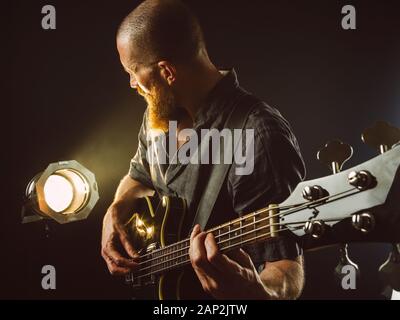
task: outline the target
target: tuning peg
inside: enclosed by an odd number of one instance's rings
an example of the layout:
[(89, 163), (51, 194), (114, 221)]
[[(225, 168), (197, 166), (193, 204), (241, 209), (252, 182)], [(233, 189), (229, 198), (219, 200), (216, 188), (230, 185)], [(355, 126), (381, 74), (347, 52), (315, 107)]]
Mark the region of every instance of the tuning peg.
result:
[(348, 255), (348, 245), (343, 243), (340, 247), (340, 256), (338, 265), (336, 266), (334, 271), (335, 277), (339, 283), (343, 288), (343, 284), (342, 282), (343, 278), (347, 275), (346, 268), (353, 268), (353, 270), (355, 270), (356, 279), (354, 279), (355, 283), (353, 284), (357, 283), (360, 277), (360, 273), (358, 265), (351, 260), (350, 259)]
[(369, 171), (365, 170), (360, 170), (362, 171), (351, 171), (348, 176), (348, 180), (349, 184), (353, 186), (362, 191), (365, 190), (373, 188), (377, 185), (377, 181), (375, 177)]
[(313, 238), (318, 239), (322, 236), (324, 235), (326, 228), (325, 229), (325, 224), (323, 221), (317, 220), (313, 220), (311, 221), (307, 221), (305, 224), (303, 230), (304, 228), (305, 233), (311, 235)]
[(365, 129), (361, 136), (362, 141), (369, 146), (378, 150), (381, 154), (392, 148), (393, 145), (400, 141), (400, 129), (396, 127), (392, 126), (388, 123), (384, 121), (378, 121), (371, 127)]
[(312, 185), (314, 186), (307, 186), (303, 189), (302, 194), (303, 198), (306, 200), (311, 201), (315, 201), (329, 196), (329, 195), (328, 191), (320, 186), (316, 185)]
[(375, 227), (375, 219), (373, 215), (371, 213), (367, 212), (363, 212), (363, 213), (354, 214), (352, 217), (352, 224), (355, 229), (360, 231), (364, 233), (368, 233), (372, 231)]
[(380, 276), (385, 285), (390, 287), (397, 291), (400, 291), (400, 244), (392, 244), (392, 250), (389, 254), (388, 259), (380, 266), (379, 271)]
[(353, 148), (348, 144), (342, 142), (338, 140), (334, 140), (327, 143), (322, 149), (318, 151), (317, 155), (317, 159), (330, 168), (334, 174), (339, 172), (346, 161), (351, 158), (353, 152)]

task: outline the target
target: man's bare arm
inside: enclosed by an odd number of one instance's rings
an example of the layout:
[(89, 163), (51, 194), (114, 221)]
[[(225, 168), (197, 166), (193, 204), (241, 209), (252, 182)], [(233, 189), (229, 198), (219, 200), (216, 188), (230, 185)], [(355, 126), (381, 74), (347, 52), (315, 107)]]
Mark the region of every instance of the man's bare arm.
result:
[(297, 299), (301, 294), (304, 284), (304, 278), (303, 257), (299, 256), (295, 261), (291, 260), (282, 260), (274, 262), (266, 262), (265, 267), (260, 274), (260, 277), (267, 291), (272, 299)]
[(266, 263), (264, 270), (259, 274), (256, 269), (250, 256), (242, 249), (230, 251), (227, 255), (220, 252), (213, 233), (202, 232), (199, 225), (196, 225), (191, 232), (189, 253), (191, 264), (204, 290), (217, 299), (253, 299), (257, 300), (280, 299), (295, 299), (300, 295), (303, 285), (304, 280), (302, 262), (301, 256), (296, 261), (288, 260), (284, 260)]
[(154, 191), (136, 180), (127, 175), (121, 181), (117, 189), (113, 202), (108, 209), (103, 220), (103, 225), (101, 249), (102, 256), (106, 262), (110, 273), (114, 275), (122, 275), (127, 273), (137, 266), (135, 259), (138, 255), (124, 226), (124, 225), (137, 204), (137, 200), (145, 196), (152, 196)]
[(115, 195), (114, 200), (110, 207), (116, 206), (127, 207), (133, 207), (136, 199), (141, 198), (147, 196), (152, 196), (155, 191), (142, 184), (142, 183), (132, 178), (127, 174), (120, 182)]

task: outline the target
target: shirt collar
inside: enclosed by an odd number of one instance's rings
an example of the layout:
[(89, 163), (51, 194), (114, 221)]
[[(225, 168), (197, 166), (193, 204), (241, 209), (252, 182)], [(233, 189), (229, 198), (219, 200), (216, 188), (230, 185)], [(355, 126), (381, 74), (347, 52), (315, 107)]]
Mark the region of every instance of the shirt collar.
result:
[(226, 98), (229, 95), (239, 86), (239, 84), (235, 70), (233, 68), (228, 70), (220, 70), (223, 76), (214, 87), (210, 92), (201, 108), (197, 112), (195, 116), (194, 123), (194, 127), (198, 127), (216, 118), (226, 106), (222, 103)]

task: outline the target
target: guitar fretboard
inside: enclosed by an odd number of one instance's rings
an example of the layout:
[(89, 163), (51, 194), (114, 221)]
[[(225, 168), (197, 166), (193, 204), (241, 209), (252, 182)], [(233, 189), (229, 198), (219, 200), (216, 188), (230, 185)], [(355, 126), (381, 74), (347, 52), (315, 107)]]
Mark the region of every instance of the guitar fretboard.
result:
[[(241, 247), (259, 240), (263, 240), (276, 235), (279, 231), (278, 224), (278, 211), (276, 207), (272, 207), (262, 209), (211, 229), (207, 231), (213, 233), (217, 244), (221, 252), (226, 252), (233, 249)], [(184, 266), (190, 263), (189, 252), (190, 238), (181, 241), (153, 251), (143, 256), (140, 264), (140, 268), (136, 276), (143, 277), (164, 272), (165, 271)]]

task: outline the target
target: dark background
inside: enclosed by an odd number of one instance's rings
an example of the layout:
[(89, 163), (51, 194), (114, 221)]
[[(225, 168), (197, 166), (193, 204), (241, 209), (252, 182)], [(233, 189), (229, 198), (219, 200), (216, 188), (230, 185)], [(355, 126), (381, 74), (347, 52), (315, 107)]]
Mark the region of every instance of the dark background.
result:
[[(100, 236), (102, 219), (120, 179), (128, 170), (129, 161), (136, 149), (137, 134), (145, 104), (129, 86), (128, 76), (122, 70), (115, 46), (115, 32), (122, 19), (139, 1), (17, 1), (3, 12), (10, 19), (5, 30), (12, 44), (3, 51), (8, 57), (6, 68), (11, 71), (4, 88), (11, 98), (2, 102), (3, 154), (1, 171), (5, 198), (1, 213), (1, 265), (0, 298), (93, 299), (119, 299), (130, 298), (127, 289), (121, 281), (110, 276), (100, 256)], [(211, 59), (219, 66), (235, 67), (242, 86), (279, 109), (290, 122), (298, 138), (307, 166), (307, 180), (328, 174), (328, 170), (315, 159), (316, 152), (327, 140), (338, 138), (354, 146), (354, 155), (347, 166), (355, 165), (374, 156), (375, 152), (362, 144), (359, 134), (379, 118), (400, 127), (400, 6), (394, 1), (216, 1), (188, 1), (202, 23)], [(96, 174), (101, 198), (87, 220), (66, 225), (50, 225), (50, 237), (45, 240), (43, 223), (20, 225), (21, 198), (28, 181), (52, 161), (76, 159)], [(332, 248), (306, 254), (306, 285), (302, 298), (379, 298), (381, 289), (377, 269), (386, 259), (389, 247), (385, 244), (351, 244), (350, 256), (361, 268), (362, 281), (357, 283), (358, 290), (345, 292), (334, 284), (332, 272), (338, 261), (338, 250)], [(41, 267), (46, 264), (55, 265), (57, 272), (57, 290), (41, 290)], [(57, 30), (41, 30), (41, 7), (47, 4), (55, 5), (57, 12)], [(341, 25), (341, 7), (352, 3), (357, 9), (357, 30), (342, 30)]]

